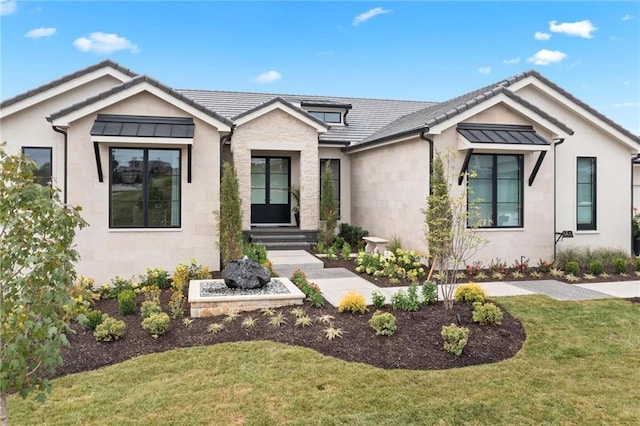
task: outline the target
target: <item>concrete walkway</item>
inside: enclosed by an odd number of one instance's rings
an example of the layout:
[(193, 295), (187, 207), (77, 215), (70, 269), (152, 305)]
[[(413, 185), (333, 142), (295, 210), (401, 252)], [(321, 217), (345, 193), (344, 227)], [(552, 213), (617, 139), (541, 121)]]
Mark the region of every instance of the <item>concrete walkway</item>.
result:
[[(363, 295), (368, 305), (372, 305), (372, 293), (378, 292), (384, 295), (389, 304), (392, 295), (399, 291), (406, 291), (407, 287), (379, 287), (344, 268), (337, 268), (325, 269), (322, 261), (309, 253), (301, 250), (292, 250), (288, 251), (268, 251), (268, 258), (272, 262), (274, 270), (282, 277), (290, 277), (294, 270), (300, 269), (305, 272), (309, 281), (317, 284), (320, 288), (325, 299), (334, 306), (338, 305), (343, 296), (350, 291), (355, 291)], [(640, 297), (640, 281), (630, 281), (611, 283), (601, 283), (569, 284), (553, 280), (538, 280), (534, 281), (519, 281), (487, 282), (479, 283), (485, 290), (490, 297), (517, 296), (521, 295), (542, 294), (546, 295), (557, 300), (570, 301), (590, 300), (612, 298), (621, 298)], [(443, 297), (441, 288), (439, 288), (439, 299)]]

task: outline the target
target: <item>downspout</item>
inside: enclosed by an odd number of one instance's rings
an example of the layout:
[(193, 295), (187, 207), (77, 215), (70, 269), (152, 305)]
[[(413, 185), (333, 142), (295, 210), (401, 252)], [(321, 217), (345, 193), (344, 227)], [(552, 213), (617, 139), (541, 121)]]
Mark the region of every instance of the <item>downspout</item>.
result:
[[(640, 160), (640, 153), (631, 159), (631, 198), (630, 196), (631, 202), (631, 208), (632, 222), (633, 224), (634, 208), (634, 164), (636, 160)], [(633, 229), (632, 228), (631, 237), (631, 251), (635, 256), (634, 247), (635, 243), (634, 245)]]
[(429, 145), (429, 195), (432, 195), (431, 177), (433, 172), (433, 165), (434, 147), (434, 143), (432, 139), (425, 136), (428, 131), (428, 128), (424, 129), (419, 135), (420, 139), (425, 140)]
[(222, 181), (223, 167), (223, 148), (225, 143), (231, 140), (235, 127), (234, 125), (231, 129), (230, 133), (222, 137), (221, 136), (220, 143), (219, 164), (220, 170), (220, 181)]
[(67, 162), (68, 154), (68, 135), (67, 131), (59, 127), (52, 125), (52, 129), (56, 132), (60, 133), (64, 135), (64, 146), (63, 150), (64, 154), (64, 161), (63, 184), (63, 189), (64, 193), (63, 197), (63, 201), (66, 206), (67, 202), (67, 196), (68, 166), (68, 160)]
[(565, 140), (564, 137), (556, 140), (554, 144), (554, 151), (553, 184), (553, 196), (554, 230), (554, 237), (553, 235), (554, 243), (554, 252), (553, 259), (554, 263), (556, 262), (557, 252), (557, 244), (558, 240), (556, 239), (557, 231), (557, 199), (556, 201), (557, 195), (557, 159), (556, 150), (557, 146), (562, 144)]

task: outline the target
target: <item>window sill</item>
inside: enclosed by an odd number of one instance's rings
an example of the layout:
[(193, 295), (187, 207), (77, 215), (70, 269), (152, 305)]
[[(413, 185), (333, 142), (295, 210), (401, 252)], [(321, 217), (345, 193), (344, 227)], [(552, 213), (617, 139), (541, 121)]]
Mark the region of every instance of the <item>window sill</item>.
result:
[[(505, 227), (499, 228), (501, 227), (497, 227), (495, 228), (475, 228), (476, 229), (474, 230), (485, 232), (524, 232), (526, 228), (522, 227)], [(474, 228), (466, 228), (469, 229), (474, 229)]]
[(573, 233), (575, 234), (586, 235), (590, 235), (599, 234), (599, 231), (597, 230), (577, 230)]
[(180, 227), (176, 228), (109, 228), (108, 233), (138, 233), (145, 232), (143, 233), (152, 232), (181, 232), (183, 228)]

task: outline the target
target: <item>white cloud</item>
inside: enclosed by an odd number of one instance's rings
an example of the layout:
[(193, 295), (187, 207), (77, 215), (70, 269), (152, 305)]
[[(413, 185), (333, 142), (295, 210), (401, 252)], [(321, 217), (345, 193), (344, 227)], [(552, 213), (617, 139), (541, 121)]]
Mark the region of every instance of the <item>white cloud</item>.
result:
[(623, 103), (618, 103), (613, 105), (614, 108), (630, 108), (628, 107), (634, 108), (640, 106), (640, 102), (621, 102)]
[(0, 15), (9, 15), (13, 13), (17, 10), (17, 3), (16, 1), (8, 0), (0, 0)]
[(583, 20), (578, 22), (568, 23), (563, 23), (557, 24), (556, 21), (551, 21), (549, 24), (549, 30), (553, 32), (566, 34), (572, 36), (577, 36), (585, 38), (593, 38), (592, 33), (598, 29), (588, 20)]
[(527, 59), (528, 62), (532, 62), (536, 65), (549, 65), (549, 64), (562, 61), (567, 56), (565, 53), (558, 51), (554, 51), (543, 49), (534, 54), (533, 56)]
[(515, 57), (517, 58), (505, 59), (502, 62), (507, 65), (514, 65), (519, 63), (521, 59), (520, 57)]
[(261, 74), (254, 78), (251, 79), (254, 81), (260, 83), (269, 83), (277, 81), (281, 79), (282, 75), (278, 72), (274, 70), (271, 70)]
[(352, 25), (357, 26), (374, 17), (381, 14), (385, 14), (389, 12), (389, 10), (384, 9), (381, 7), (377, 7), (375, 8), (370, 10), (366, 12), (362, 13), (354, 18)]
[(25, 37), (35, 39), (45, 37), (49, 37), (55, 34), (56, 32), (56, 28), (50, 27), (46, 28), (42, 27), (34, 29), (33, 29), (29, 31), (25, 34)]
[(549, 40), (551, 37), (551, 35), (547, 33), (537, 31), (534, 35), (534, 38), (537, 40), (542, 40), (540, 41)]
[(623, 21), (629, 21), (635, 19), (635, 17), (634, 16), (629, 14), (625, 14), (621, 19)]
[(490, 74), (492, 70), (491, 67), (487, 66), (483, 67), (478, 68), (478, 72), (482, 74)]
[(128, 50), (132, 53), (138, 53), (140, 49), (129, 40), (116, 34), (108, 34), (100, 32), (94, 32), (89, 35), (89, 37), (82, 37), (75, 40), (73, 44), (76, 48), (83, 52), (91, 52), (101, 54), (108, 54), (115, 51), (124, 50)]

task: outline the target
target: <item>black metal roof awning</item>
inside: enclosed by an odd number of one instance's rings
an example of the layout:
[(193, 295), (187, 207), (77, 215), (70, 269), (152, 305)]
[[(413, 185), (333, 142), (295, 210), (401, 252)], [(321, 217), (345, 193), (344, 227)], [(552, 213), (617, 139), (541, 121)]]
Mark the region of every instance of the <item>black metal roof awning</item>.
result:
[(499, 144), (522, 145), (538, 145), (547, 146), (552, 144), (536, 133), (532, 126), (520, 125), (500, 125), (488, 124), (460, 123), (457, 127), (458, 133), (471, 143), (486, 143)]
[(474, 148), (483, 149), (482, 145), (504, 145), (508, 145), (508, 149), (518, 150), (541, 151), (528, 179), (529, 186), (532, 186), (551, 143), (536, 133), (532, 126), (522, 125), (485, 124), (481, 123), (460, 123), (457, 127), (458, 133), (471, 144), (470, 149), (467, 149), (466, 154), (458, 180), (458, 185), (461, 185), (466, 174), (469, 162), (474, 152)]
[(194, 138), (194, 126), (193, 118), (173, 117), (141, 116), (103, 114), (99, 114), (91, 130), (91, 136), (135, 137), (160, 138)]

